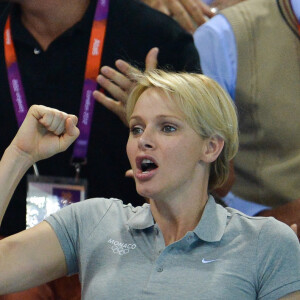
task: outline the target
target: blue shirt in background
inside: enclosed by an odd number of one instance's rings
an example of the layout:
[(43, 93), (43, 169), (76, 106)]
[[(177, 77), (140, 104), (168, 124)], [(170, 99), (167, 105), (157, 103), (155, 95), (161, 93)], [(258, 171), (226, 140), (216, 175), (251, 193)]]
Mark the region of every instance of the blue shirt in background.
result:
[[(220, 84), (229, 94), (234, 101), (235, 99), (235, 94), (237, 75), (237, 48), (234, 34), (231, 25), (223, 15), (217, 15), (198, 28), (194, 34), (194, 41), (200, 57), (201, 67), (204, 74), (212, 78)], [(269, 208), (269, 207), (247, 201), (238, 197), (232, 193), (229, 193), (223, 200), (228, 206), (232, 207), (252, 216), (257, 214), (261, 211)], [(300, 22), (300, 0), (291, 0), (291, 4), (294, 12), (299, 22)], [(203, 2), (212, 2), (207, 0)]]

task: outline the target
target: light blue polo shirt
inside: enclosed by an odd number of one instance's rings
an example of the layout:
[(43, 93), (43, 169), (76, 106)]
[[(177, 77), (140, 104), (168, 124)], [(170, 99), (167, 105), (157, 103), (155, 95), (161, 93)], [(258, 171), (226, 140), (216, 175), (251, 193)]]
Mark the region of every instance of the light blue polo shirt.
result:
[(300, 290), (300, 247), (297, 237), (288, 226), (271, 218), (255, 218), (247, 216), (233, 209), (221, 207), (215, 203), (214, 199), (210, 196), (201, 219), (195, 230), (187, 233), (184, 238), (166, 247), (161, 231), (154, 221), (148, 203), (139, 208), (123, 204), (121, 200), (100, 198), (88, 200), (66, 207), (45, 220), (52, 226), (58, 237), (65, 255), (69, 274), (79, 272), (82, 288), (82, 299), (181, 299), (277, 299), (289, 293)]

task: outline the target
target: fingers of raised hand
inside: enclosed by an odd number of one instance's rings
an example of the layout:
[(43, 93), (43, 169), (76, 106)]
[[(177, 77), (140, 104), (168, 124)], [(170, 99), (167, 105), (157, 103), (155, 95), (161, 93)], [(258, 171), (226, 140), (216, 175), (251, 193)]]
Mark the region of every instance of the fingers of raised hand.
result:
[(191, 33), (195, 31), (196, 27), (193, 23), (191, 17), (186, 9), (182, 3), (178, 0), (166, 0), (168, 6), (174, 19), (185, 29)]
[(134, 178), (134, 174), (132, 169), (130, 169), (125, 172), (125, 177), (132, 178)]
[(77, 116), (73, 115), (68, 115), (68, 116), (65, 122), (65, 134), (66, 134), (73, 137), (77, 138), (79, 134), (79, 129), (77, 127), (78, 120)]
[(140, 70), (134, 67), (128, 63), (123, 60), (119, 59), (115, 62), (115, 64), (118, 70), (128, 78), (128, 80), (130, 80), (130, 87), (131, 89), (134, 84), (136, 75), (141, 73)]
[(158, 10), (163, 13), (169, 16), (170, 16), (171, 13), (164, 0), (157, 0), (155, 1), (154, 1), (153, 5), (151, 5), (154, 9)]
[(71, 115), (66, 119), (65, 124), (65, 134), (61, 136), (60, 141), (60, 151), (63, 151), (67, 149), (76, 139), (79, 135), (79, 129), (76, 127), (77, 121), (78, 120), (76, 116), (72, 115)]
[(211, 18), (216, 15), (216, 13), (219, 11), (215, 8), (213, 8), (208, 5), (200, 0), (198, 0), (199, 2), (199, 6), (200, 4), (203, 13), (206, 17)]
[(94, 98), (100, 103), (108, 109), (115, 113), (116, 111), (118, 102), (113, 100), (113, 99), (107, 96), (103, 93), (99, 91), (94, 91), (93, 94)]
[(125, 109), (125, 103), (124, 103), (120, 101), (116, 101), (99, 91), (94, 91), (93, 94), (94, 98), (105, 107), (117, 115), (126, 126), (127, 126), (127, 123)]
[(68, 116), (69, 115), (65, 113), (54, 109), (47, 108), (44, 113), (42, 117), (42, 118), (39, 119), (39, 123), (43, 125), (47, 130), (55, 134), (56, 135), (61, 135), (65, 130), (65, 123)]
[(146, 57), (145, 66), (146, 64), (146, 70), (149, 71), (154, 69), (157, 68), (158, 60), (158, 58), (159, 48), (155, 47), (151, 49), (150, 50)]
[(109, 67), (104, 66), (106, 67), (101, 68), (101, 73), (97, 78), (97, 80), (101, 87), (102, 87), (112, 95), (115, 99), (124, 103), (126, 102), (128, 94), (131, 88), (132, 84), (131, 80), (126, 77), (126, 76), (115, 70)]
[[(128, 63), (123, 64), (123, 61), (121, 61), (121, 67), (120, 72), (119, 72), (112, 68), (105, 66), (101, 68), (101, 72), (105, 77), (109, 79), (115, 83), (121, 88), (126, 91), (127, 90), (131, 88), (131, 82), (129, 78), (128, 78), (130, 74), (130, 68), (127, 68), (126, 65)], [(120, 65), (120, 62), (119, 64), (116, 65)]]
[(184, 7), (190, 16), (191, 16), (192, 22), (198, 26), (203, 24), (205, 21), (203, 10), (204, 6), (201, 0), (181, 0), (181, 2)]
[(70, 118), (75, 126), (78, 124), (78, 117), (74, 115), (69, 115)]
[(60, 135), (66, 132), (67, 132), (67, 128), (68, 130), (66, 122), (68, 118), (70, 121), (69, 125), (69, 129), (75, 136), (78, 129), (75, 129), (78, 122), (78, 118), (74, 115), (71, 115), (58, 110), (41, 105), (33, 105), (30, 109), (30, 110), (32, 114), (43, 127), (47, 130), (55, 134), (56, 135)]

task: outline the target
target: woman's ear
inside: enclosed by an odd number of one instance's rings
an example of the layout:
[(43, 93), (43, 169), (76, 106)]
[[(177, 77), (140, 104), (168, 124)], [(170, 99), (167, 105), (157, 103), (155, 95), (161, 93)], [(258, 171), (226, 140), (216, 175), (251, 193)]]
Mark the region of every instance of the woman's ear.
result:
[(205, 145), (204, 146), (204, 151), (202, 155), (202, 159), (201, 159), (203, 162), (210, 163), (214, 162), (218, 157), (220, 154), (224, 146), (224, 139), (217, 135), (216, 135), (204, 140)]

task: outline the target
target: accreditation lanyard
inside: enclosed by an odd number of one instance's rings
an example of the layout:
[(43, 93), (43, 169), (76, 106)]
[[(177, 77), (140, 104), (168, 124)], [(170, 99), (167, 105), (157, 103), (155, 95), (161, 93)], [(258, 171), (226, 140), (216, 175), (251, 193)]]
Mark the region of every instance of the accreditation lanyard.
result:
[[(89, 44), (82, 95), (79, 116), (78, 127), (80, 131), (80, 135), (76, 141), (73, 150), (72, 161), (76, 161), (75, 166), (77, 172), (79, 172), (78, 168), (82, 162), (86, 162), (88, 146), (95, 100), (92, 95), (93, 91), (96, 90), (97, 86), (96, 78), (99, 73), (101, 62), (105, 36), (109, 6), (109, 0), (98, 0), (94, 17)], [(20, 127), (27, 114), (28, 108), (27, 102), (22, 82), (15, 49), (11, 32), (11, 17), (8, 16), (5, 27), (4, 34), (4, 43), (5, 59), (11, 96), (18, 125)]]

